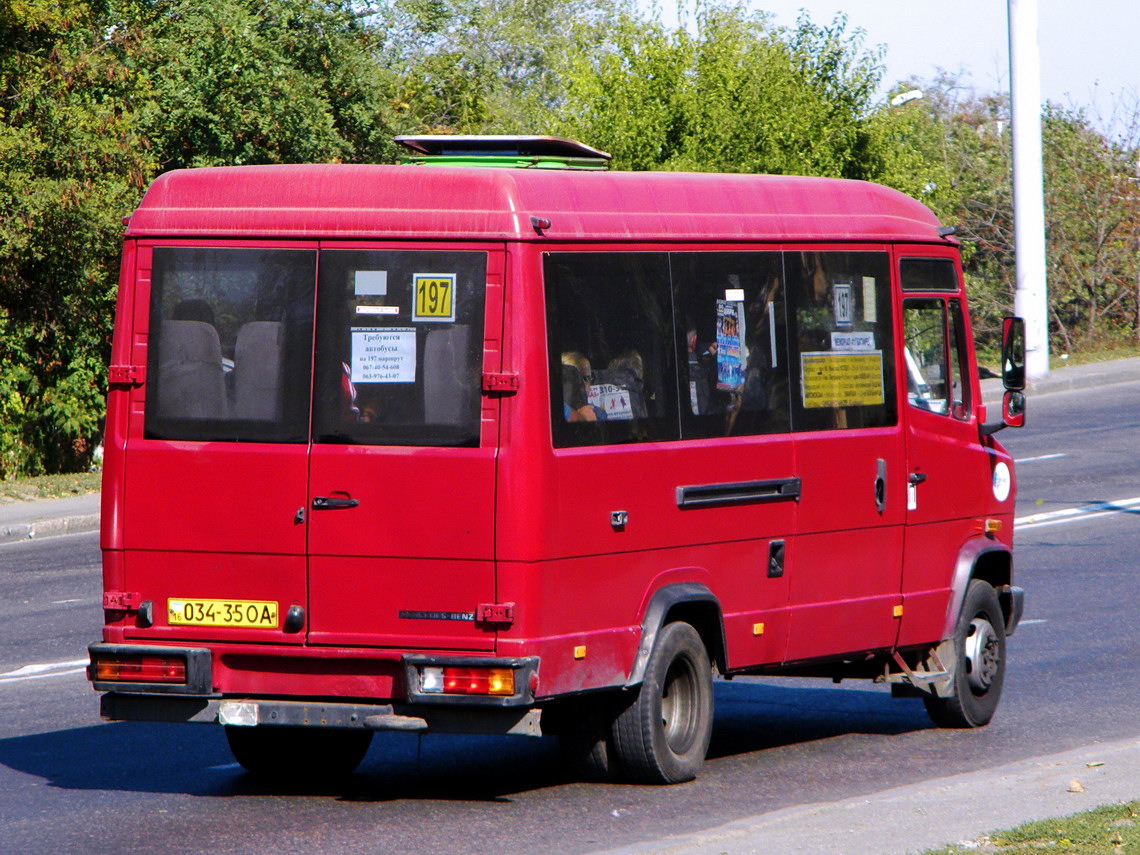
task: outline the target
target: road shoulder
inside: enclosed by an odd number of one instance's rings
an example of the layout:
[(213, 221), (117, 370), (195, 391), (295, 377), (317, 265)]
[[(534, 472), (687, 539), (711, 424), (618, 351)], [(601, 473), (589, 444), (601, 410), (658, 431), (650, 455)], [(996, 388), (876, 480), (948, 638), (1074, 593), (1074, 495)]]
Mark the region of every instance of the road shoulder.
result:
[(786, 855), (909, 855), (952, 843), (976, 842), (993, 830), (1007, 829), (1028, 822), (1090, 810), (1101, 805), (1140, 798), (1140, 736), (1022, 761), (991, 769), (957, 775), (834, 802), (798, 806), (752, 817), (693, 834), (665, 838), (608, 851), (603, 855), (758, 855), (765, 852)]

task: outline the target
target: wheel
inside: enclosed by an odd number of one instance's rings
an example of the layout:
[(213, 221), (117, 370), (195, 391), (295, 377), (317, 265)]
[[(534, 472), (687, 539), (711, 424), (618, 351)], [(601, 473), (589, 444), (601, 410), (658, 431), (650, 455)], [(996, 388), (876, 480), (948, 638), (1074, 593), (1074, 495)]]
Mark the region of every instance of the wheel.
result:
[(225, 732), (230, 749), (236, 761), (251, 774), (297, 782), (297, 777), (325, 779), (349, 774), (358, 766), (365, 756), (372, 738), (372, 732), (367, 730), (321, 729), (310, 727), (264, 726), (245, 727), (239, 726), (225, 726)]
[(676, 622), (663, 626), (657, 638), (636, 697), (616, 718), (612, 732), (612, 745), (622, 771), (629, 780), (640, 783), (677, 783), (693, 779), (704, 761), (711, 736), (713, 715), (712, 668), (709, 655), (696, 630), (688, 623)]
[(969, 584), (954, 636), (954, 670), (953, 693), (947, 697), (924, 696), (926, 710), (937, 726), (948, 728), (971, 728), (984, 726), (992, 719), (1001, 695), (1005, 670), (1006, 648), (1004, 617), (994, 588), (984, 581), (975, 579)]

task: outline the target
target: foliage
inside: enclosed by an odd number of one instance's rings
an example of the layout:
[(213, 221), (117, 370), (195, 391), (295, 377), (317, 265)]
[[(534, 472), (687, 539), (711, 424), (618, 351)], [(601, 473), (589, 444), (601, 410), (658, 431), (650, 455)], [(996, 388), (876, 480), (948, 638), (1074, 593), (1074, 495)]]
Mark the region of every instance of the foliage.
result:
[(62, 470), (81, 466), (91, 452), (101, 419), (104, 367), (114, 295), (113, 276), (119, 218), (131, 208), (153, 167), (147, 149), (134, 127), (131, 71), (116, 58), (115, 36), (104, 31), (99, 3), (28, 0), (0, 5), (0, 221), (0, 352), (5, 353), (0, 378), (0, 475)]
[(557, 99), (563, 82), (554, 71), (573, 42), (572, 34), (585, 28), (603, 39), (614, 22), (631, 13), (633, 0), (391, 0), (378, 1), (371, 22), (382, 39), (379, 61), (400, 83), (395, 105), (402, 115), (402, 124), (411, 130), (442, 133), (550, 133), (547, 111)]
[(802, 174), (866, 177), (866, 150), (869, 140), (863, 115), (869, 110), (880, 71), (878, 53), (861, 51), (862, 32), (848, 33), (842, 16), (827, 27), (818, 27), (803, 17), (793, 31), (772, 28), (766, 15), (747, 12), (741, 5), (727, 3), (701, 5), (693, 34), (682, 28), (670, 31), (657, 22), (622, 16), (608, 29), (601, 45), (596, 30), (580, 27), (574, 43), (558, 68), (565, 87), (549, 118), (559, 133), (589, 140), (614, 154), (615, 168)]
[[(1043, 120), (1048, 281), (1053, 349), (1068, 352), (1078, 349), (1097, 348), (1140, 336), (1137, 301), (1140, 236), (1140, 183), (1136, 179), (1139, 108), (1131, 110), (1132, 124), (1115, 137), (1103, 133), (1085, 112), (1048, 105)], [(897, 108), (885, 107), (876, 112), (873, 125), (880, 180), (924, 200), (945, 221), (955, 225), (963, 242), (965, 270), (976, 330), (985, 345), (995, 340), (1002, 315), (1010, 312), (1015, 284), (1015, 267), (1008, 98), (1003, 95), (978, 95), (946, 75), (925, 84), (912, 80), (900, 85), (900, 91), (919, 87), (925, 97)]]
[(162, 169), (185, 166), (315, 160), (374, 160), (392, 157), (392, 80), (373, 56), (379, 37), (350, 0), (218, 0), (210, 5), (181, 0), (1, 0), (0, 5), (0, 353), (0, 477), (84, 469), (100, 438), (122, 216), (133, 209), (150, 179)]

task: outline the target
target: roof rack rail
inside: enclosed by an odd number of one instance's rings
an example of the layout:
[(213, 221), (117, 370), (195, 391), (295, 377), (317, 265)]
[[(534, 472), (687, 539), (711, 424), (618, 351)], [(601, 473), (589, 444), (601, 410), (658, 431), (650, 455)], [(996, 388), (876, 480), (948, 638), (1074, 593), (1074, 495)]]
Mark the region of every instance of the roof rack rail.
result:
[(451, 135), (396, 136), (395, 141), (411, 150), (411, 154), (405, 156), (403, 163), (418, 165), (461, 165), (551, 169), (606, 170), (612, 155), (576, 141), (549, 136)]

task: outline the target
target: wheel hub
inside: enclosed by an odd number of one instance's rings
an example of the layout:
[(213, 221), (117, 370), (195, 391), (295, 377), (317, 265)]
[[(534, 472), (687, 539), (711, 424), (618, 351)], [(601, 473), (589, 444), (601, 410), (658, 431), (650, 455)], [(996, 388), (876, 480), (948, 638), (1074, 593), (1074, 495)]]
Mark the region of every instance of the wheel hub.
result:
[(1000, 652), (999, 637), (990, 622), (982, 617), (976, 617), (971, 623), (965, 642), (965, 658), (968, 682), (972, 691), (976, 694), (983, 694), (989, 690), (1000, 670)]

